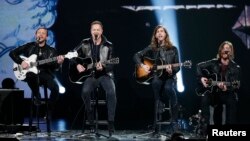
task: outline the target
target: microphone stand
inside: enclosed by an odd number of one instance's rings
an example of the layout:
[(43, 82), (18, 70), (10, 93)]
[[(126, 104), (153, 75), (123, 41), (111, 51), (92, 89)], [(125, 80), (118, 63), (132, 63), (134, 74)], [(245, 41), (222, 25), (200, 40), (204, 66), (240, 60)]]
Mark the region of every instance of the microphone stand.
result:
[(157, 62), (159, 55), (161, 42), (158, 42), (156, 48), (155, 52), (156, 50), (156, 55), (155, 53), (154, 58), (153, 71), (154, 75), (157, 75)]
[(93, 40), (92, 54), (92, 55), (94, 58), (93, 59), (92, 72), (92, 77), (95, 77), (95, 66), (97, 62), (97, 54), (98, 56), (97, 52), (96, 47), (97, 49), (96, 43), (97, 45), (97, 39), (96, 34)]
[[(154, 100), (155, 98), (154, 111), (154, 126), (153, 124), (154, 128), (154, 134), (158, 134), (157, 119), (158, 110), (159, 102), (160, 102), (158, 98), (157, 100), (155, 96)], [(157, 60), (159, 59), (159, 55), (161, 42), (157, 42), (156, 51), (154, 58), (154, 62), (153, 67), (154, 65), (153, 70), (154, 68), (153, 72), (154, 70), (153, 74), (154, 72), (154, 77), (157, 77)]]
[[(40, 80), (39, 75), (40, 73), (39, 64), (37, 64), (37, 71), (38, 69), (37, 77), (37, 81), (34, 83), (37, 83), (38, 87), (38, 92), (35, 96), (35, 93), (32, 92), (31, 107), (29, 123), (29, 129), (30, 133), (32, 130), (33, 114), (33, 103), (36, 107), (36, 111), (37, 125), (37, 130), (41, 130), (39, 128), (39, 119), (38, 115), (39, 105), (41, 101), (39, 100), (41, 100), (39, 96), (40, 94), (40, 89), (39, 91), (40, 87), (39, 89), (40, 85)], [(37, 38), (35, 44), (35, 45), (37, 48), (37, 53), (36, 51), (37, 58), (37, 60), (40, 55), (41, 53), (42, 55), (41, 50), (39, 44), (39, 38)]]
[(96, 73), (95, 75), (96, 71), (95, 69), (97, 68), (95, 67), (96, 65), (98, 60), (98, 56), (100, 52), (96, 50), (99, 50), (99, 48), (97, 48), (97, 45), (98, 35), (94, 35), (93, 44), (92, 49), (91, 53), (92, 51), (92, 57), (94, 57), (93, 60), (92, 72), (92, 76), (95, 77)]
[[(133, 137), (133, 138), (137, 138), (143, 136), (149, 135), (151, 134), (156, 137), (159, 136), (160, 136), (160, 135), (157, 124), (157, 119), (158, 109), (159, 103), (159, 99), (157, 99), (154, 97), (155, 102), (154, 103), (154, 116), (153, 127), (153, 131), (147, 132), (149, 133), (144, 133)], [(152, 70), (153, 68), (153, 77), (157, 77), (157, 62), (159, 55), (161, 42), (157, 42), (157, 45), (155, 51), (154, 49), (152, 50), (156, 52), (154, 52), (154, 59), (153, 63), (154, 62), (153, 66)]]

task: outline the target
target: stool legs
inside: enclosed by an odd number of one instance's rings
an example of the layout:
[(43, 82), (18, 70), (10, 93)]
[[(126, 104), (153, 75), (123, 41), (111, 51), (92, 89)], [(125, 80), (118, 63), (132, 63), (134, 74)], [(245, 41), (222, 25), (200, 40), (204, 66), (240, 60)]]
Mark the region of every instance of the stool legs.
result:
[(30, 111), (29, 124), (29, 132), (33, 131), (32, 130), (33, 114), (33, 106), (34, 96), (32, 93), (32, 97), (30, 107)]
[[(36, 107), (36, 113), (37, 125), (38, 130), (39, 128), (39, 110), (40, 112), (39, 106), (41, 105), (37, 104), (34, 103), (36, 103), (35, 100), (33, 93), (32, 96), (30, 110), (29, 125), (29, 129), (30, 133), (32, 131), (33, 115), (33, 105), (37, 106)], [(50, 123), (49, 107), (48, 95), (47, 88), (48, 87), (44, 86), (44, 93), (46, 108), (46, 116), (47, 132), (49, 133), (51, 132)]]
[(50, 133), (51, 132), (50, 123), (49, 107), (48, 94), (47, 87), (45, 85), (44, 89), (44, 93), (46, 106), (46, 118), (47, 128), (47, 132)]
[[(82, 131), (83, 133), (88, 119), (88, 123), (90, 127), (90, 132), (91, 134), (95, 134), (98, 137), (102, 136), (107, 138), (111, 137), (111, 136), (113, 132), (110, 132), (112, 130), (109, 130), (109, 137), (103, 134), (99, 133), (99, 124), (107, 124), (108, 126), (108, 121), (106, 122), (100, 121), (99, 116), (99, 114), (98, 109), (100, 105), (103, 105), (107, 103), (102, 101), (105, 101), (103, 100), (99, 100), (99, 97), (98, 97), (100, 94), (99, 88), (97, 88), (94, 93), (92, 93), (90, 101), (90, 105), (92, 109), (92, 111), (90, 112), (85, 108), (84, 115), (84, 119)], [(92, 120), (94, 121), (89, 121)], [(111, 129), (110, 127), (109, 129)], [(86, 118), (87, 117), (89, 118)]]

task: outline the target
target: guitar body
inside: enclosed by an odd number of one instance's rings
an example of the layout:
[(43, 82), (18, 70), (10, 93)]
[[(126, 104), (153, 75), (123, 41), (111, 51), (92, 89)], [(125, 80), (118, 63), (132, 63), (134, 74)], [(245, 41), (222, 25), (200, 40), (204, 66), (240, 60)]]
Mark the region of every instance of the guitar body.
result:
[[(79, 73), (75, 64), (71, 63), (69, 67), (69, 80), (73, 83), (82, 83), (90, 76), (91, 76), (94, 70), (93, 69), (93, 64), (94, 66), (92, 58), (83, 58), (77, 57), (76, 60), (82, 64), (86, 69), (86, 71)], [(88, 68), (90, 69), (87, 69)]]
[(189, 60), (188, 60), (183, 63), (179, 63), (167, 64), (163, 65), (163, 61), (160, 59), (153, 59), (145, 57), (144, 57), (142, 61), (143, 63), (144, 64), (150, 67), (150, 73), (147, 73), (144, 69), (144, 68), (139, 65), (136, 66), (134, 76), (135, 74), (136, 81), (141, 84), (146, 84), (146, 85), (150, 84), (150, 82), (154, 76), (155, 74), (159, 77), (161, 77), (163, 74), (163, 70), (169, 65), (171, 65), (172, 68), (177, 67), (183, 66), (189, 68), (191, 68), (192, 64), (193, 63)]
[(203, 72), (201, 73), (205, 74), (205, 77), (208, 78), (208, 83), (207, 81), (208, 87), (206, 88), (203, 86), (202, 85), (195, 89), (196, 94), (199, 96), (204, 96), (206, 94), (210, 94), (217, 91), (219, 89), (213, 88), (216, 87), (219, 82), (224, 82), (222, 83), (228, 87), (232, 87), (234, 89), (239, 89), (240, 85), (240, 81), (238, 80), (230, 81), (232, 82), (222, 81), (218, 80), (218, 77), (216, 73), (210, 74), (208, 70), (205, 69), (201, 71)]
[[(40, 65), (48, 63), (55, 61), (57, 61), (57, 57), (50, 58), (42, 60), (37, 61), (37, 56), (36, 54), (32, 54), (31, 56), (27, 58), (28, 57), (20, 56), (23, 60), (29, 64), (29, 68), (25, 69), (22, 68), (21, 65), (14, 63), (13, 68), (14, 73), (15, 77), (19, 80), (24, 80), (26, 78), (26, 74), (29, 72), (34, 72), (32, 73), (38, 74), (38, 70), (37, 66), (38, 64)], [(68, 53), (64, 55), (62, 55), (66, 58), (70, 59), (78, 56), (78, 54), (75, 50), (74, 52), (68, 52)]]
[(213, 86), (212, 82), (217, 82), (218, 80), (217, 74), (213, 73), (214, 74), (210, 74), (210, 73), (207, 69), (204, 69), (203, 71), (202, 69), (202, 73), (206, 76), (204, 77), (208, 78), (208, 87), (205, 88), (202, 84), (197, 89), (196, 87), (195, 91), (198, 96), (202, 96), (206, 94), (211, 94), (214, 90), (214, 84)]
[(206, 94), (211, 94), (213, 91), (214, 90), (213, 86), (205, 88), (206, 87), (200, 86), (199, 87), (195, 89), (196, 94), (199, 96), (204, 96)]
[(27, 58), (27, 57), (22, 56), (20, 57), (26, 61), (24, 62), (26, 62), (31, 66), (27, 69), (23, 69), (21, 66), (21, 65), (14, 63), (13, 68), (14, 73), (15, 77), (19, 80), (24, 80), (26, 78), (26, 74), (29, 72), (32, 72), (36, 74), (38, 73), (38, 71), (37, 67), (32, 65), (32, 64), (36, 62), (37, 57), (38, 56), (34, 54), (32, 55), (31, 56)]
[(160, 77), (162, 75), (163, 71), (162, 69), (157, 70), (154, 65), (156, 62), (156, 65), (163, 65), (163, 61), (159, 59), (154, 60), (156, 59), (146, 58), (146, 56), (143, 60), (143, 64), (147, 65), (151, 68), (151, 72), (149, 73), (146, 72), (142, 67), (138, 65), (136, 66), (135, 77), (137, 82), (143, 84), (149, 84), (151, 80), (153, 77), (154, 71), (156, 71), (157, 76)]
[[(92, 61), (94, 60), (92, 58), (88, 57), (85, 58), (77, 57), (76, 60), (78, 62), (86, 68), (86, 70), (85, 71), (80, 73), (78, 72), (76, 64), (72, 63), (70, 63), (69, 70), (69, 80), (73, 83), (81, 84), (89, 77), (94, 75), (100, 75), (101, 72), (96, 72), (96, 67), (95, 69), (96, 63)], [(119, 58), (112, 58), (112, 59), (105, 61), (99, 63), (106, 64), (118, 64), (119, 62)]]

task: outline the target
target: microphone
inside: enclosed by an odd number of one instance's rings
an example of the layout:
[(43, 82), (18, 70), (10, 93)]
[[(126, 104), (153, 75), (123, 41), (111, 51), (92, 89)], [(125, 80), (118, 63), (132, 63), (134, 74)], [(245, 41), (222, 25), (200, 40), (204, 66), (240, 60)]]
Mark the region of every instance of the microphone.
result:
[(161, 48), (160, 47), (162, 43), (162, 41), (158, 41), (157, 44), (157, 48)]
[(36, 40), (37, 43), (39, 43), (40, 39), (40, 37), (37, 37)]
[(228, 54), (230, 52), (228, 51), (224, 51), (224, 54)]
[(94, 40), (97, 40), (98, 35), (95, 34), (94, 36)]

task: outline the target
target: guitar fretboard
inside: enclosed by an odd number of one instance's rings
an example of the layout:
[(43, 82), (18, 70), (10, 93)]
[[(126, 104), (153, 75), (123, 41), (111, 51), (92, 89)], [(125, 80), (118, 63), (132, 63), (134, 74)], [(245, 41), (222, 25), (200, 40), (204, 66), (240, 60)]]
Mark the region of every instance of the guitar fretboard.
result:
[(219, 83), (223, 82), (223, 84), (227, 86), (231, 86), (232, 83), (231, 82), (219, 81), (211, 81), (211, 84), (214, 86), (218, 84)]
[[(50, 58), (42, 60), (39, 61), (34, 63), (34, 64), (31, 65), (35, 66), (42, 65), (47, 63), (52, 62), (57, 60), (57, 57), (53, 57), (51, 58)], [(64, 56), (64, 55), (63, 54), (63, 56)]]
[[(183, 63), (173, 63), (175, 64), (170, 64), (173, 68), (174, 67), (183, 66)], [(167, 65), (160, 65), (156, 67), (158, 68), (156, 69), (165, 69)], [(169, 65), (169, 64), (168, 64), (168, 65)]]
[[(101, 64), (118, 64), (119, 62), (119, 58), (111, 58), (113, 59), (100, 61)], [(94, 65), (95, 67), (98, 62), (94, 63), (93, 63), (87, 65), (87, 69), (89, 69), (93, 68)], [(92, 58), (91, 61), (92, 62)]]

